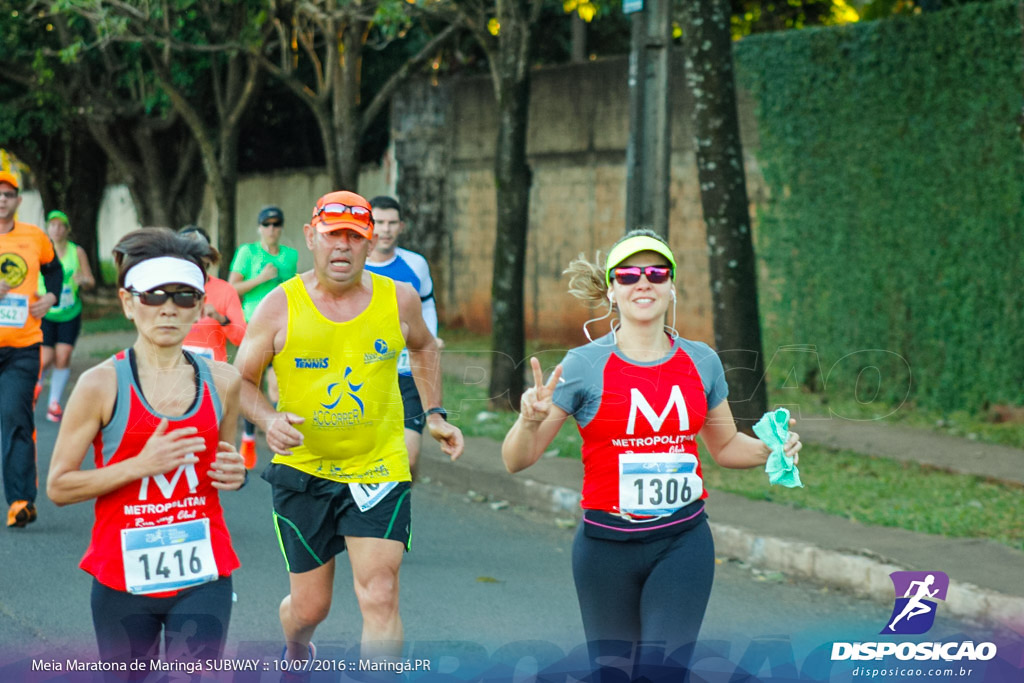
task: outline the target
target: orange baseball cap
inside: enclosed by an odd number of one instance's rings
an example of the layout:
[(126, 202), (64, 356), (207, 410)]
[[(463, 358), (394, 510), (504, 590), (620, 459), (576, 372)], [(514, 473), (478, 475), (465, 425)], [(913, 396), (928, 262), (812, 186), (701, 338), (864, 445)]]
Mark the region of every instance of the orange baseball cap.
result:
[(19, 184), (17, 179), (15, 175), (7, 171), (0, 171), (0, 183), (5, 183), (9, 184), (17, 190), (20, 190)]
[(321, 233), (325, 233), (343, 229), (349, 229), (368, 239), (373, 239), (374, 227), (371, 205), (365, 198), (353, 192), (345, 191), (335, 191), (322, 196), (318, 201), (313, 211), (311, 225)]

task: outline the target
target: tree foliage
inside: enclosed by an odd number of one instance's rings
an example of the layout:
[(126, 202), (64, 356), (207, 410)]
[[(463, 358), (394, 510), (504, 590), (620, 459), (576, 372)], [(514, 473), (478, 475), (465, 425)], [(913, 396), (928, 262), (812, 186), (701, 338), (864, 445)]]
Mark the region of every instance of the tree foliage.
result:
[(731, 21), (733, 33), (736, 37), (757, 33), (803, 28), (818, 25), (828, 25), (846, 23), (859, 20), (859, 14), (853, 6), (845, 0), (731, 0), (732, 17)]
[(237, 179), (238, 138), (243, 116), (258, 92), (260, 71), (256, 56), (266, 38), (267, 6), (265, 0), (166, 0), (157, 3), (144, 0), (53, 0), (54, 8), (88, 26), (95, 39), (74, 44), (74, 51), (102, 56), (105, 51), (126, 52), (135, 59), (119, 64), (139, 69), (145, 78), (138, 81), (138, 86), (155, 86), (147, 93), (139, 89), (147, 110), (154, 106), (169, 112), (163, 119), (174, 124), (180, 123), (188, 132), (197, 149), (217, 210), (217, 234), (219, 250), (228, 256), (234, 252)]
[[(100, 200), (106, 177), (105, 157), (110, 159), (117, 178), (127, 184), (143, 224), (173, 225), (195, 219), (205, 180), (194, 145), (182, 123), (171, 110), (151, 74), (141, 67), (138, 49), (126, 44), (104, 44), (88, 20), (67, 9), (68, 3), (51, 0), (34, 0), (21, 10), (3, 11), (0, 23), (11, 22), (16, 30), (12, 33), (8, 28), (2, 80), (17, 82), (28, 98), (10, 105), (25, 119), (45, 120), (60, 131), (68, 145), (81, 148), (92, 140), (103, 152), (82, 150), (93, 161), (83, 168), (70, 173), (71, 154), (54, 169), (68, 188), (76, 187), (75, 197), (94, 182), (98, 185), (89, 194)], [(46, 128), (38, 127), (33, 134), (16, 128), (19, 144), (30, 147), (47, 138)], [(88, 221), (76, 220), (74, 205), (69, 204), (78, 239), (83, 238), (83, 228), (92, 234), (96, 210)], [(38, 156), (28, 160), (36, 176), (46, 178), (51, 164)], [(41, 179), (42, 190), (48, 183)]]
[(845, 27), (754, 37), (741, 41), (736, 50), (741, 80), (754, 94), (758, 107), (759, 159), (772, 199), (759, 213), (758, 245), (772, 296), (765, 297), (770, 348), (812, 344), (814, 351), (779, 369), (833, 397), (879, 406), (879, 418), (909, 399), (934, 410), (980, 410), (988, 403), (1020, 403), (1024, 381), (1024, 323), (1019, 294), (1024, 271), (1024, 154), (1021, 143), (1021, 27), (1018, 2), (998, 2)]
[[(411, 6), (402, 0), (364, 0), (360, 2), (340, 0), (318, 0), (308, 1), (285, 0), (278, 2), (272, 25), (272, 39), (258, 56), (263, 67), (282, 82), (312, 113), (321, 134), (328, 173), (335, 188), (358, 188), (361, 141), (367, 129), (384, 108), (398, 86), (416, 69), (431, 59), (456, 28), (453, 24), (443, 28), (425, 42), (420, 50), (406, 59), (368, 95), (368, 102), (363, 102), (363, 60), (366, 49), (377, 49), (406, 35), (412, 23)], [(430, 27), (421, 22), (420, 31), (428, 34)]]
[(46, 210), (60, 208), (70, 217), (74, 239), (85, 249), (96, 273), (98, 269), (97, 219), (107, 176), (107, 156), (91, 136), (87, 116), (93, 96), (110, 99), (108, 92), (94, 93), (77, 64), (78, 55), (69, 45), (69, 27), (50, 12), (47, 2), (13, 3), (6, 1), (0, 2), (0, 31), (5, 49), (0, 56), (0, 145), (12, 150), (29, 168)]

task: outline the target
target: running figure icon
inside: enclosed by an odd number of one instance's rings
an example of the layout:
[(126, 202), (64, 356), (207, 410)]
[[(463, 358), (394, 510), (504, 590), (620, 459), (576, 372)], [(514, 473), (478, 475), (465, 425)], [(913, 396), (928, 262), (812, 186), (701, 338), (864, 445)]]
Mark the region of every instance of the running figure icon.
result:
[(934, 608), (921, 600), (926, 597), (934, 597), (938, 592), (937, 588), (933, 591), (929, 591), (929, 587), (934, 584), (935, 578), (934, 574), (929, 574), (924, 580), (912, 582), (903, 597), (910, 598), (901, 612), (889, 625), (889, 630), (895, 631), (896, 623), (905, 618), (909, 621), (912, 617), (931, 612)]
[(880, 633), (887, 634), (921, 634), (926, 632), (933, 626), (938, 607), (938, 601), (944, 601), (949, 587), (949, 578), (944, 572), (931, 570), (914, 572), (906, 571), (893, 572), (890, 576), (894, 584), (896, 599), (888, 624)]

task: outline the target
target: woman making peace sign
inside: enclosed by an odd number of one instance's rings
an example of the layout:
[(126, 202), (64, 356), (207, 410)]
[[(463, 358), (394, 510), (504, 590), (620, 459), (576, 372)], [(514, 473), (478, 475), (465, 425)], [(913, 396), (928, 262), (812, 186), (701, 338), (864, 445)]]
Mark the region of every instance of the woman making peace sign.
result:
[[(614, 245), (603, 267), (580, 258), (569, 264), (570, 293), (584, 300), (605, 302), (618, 317), (609, 334), (570, 351), (545, 384), (537, 358), (531, 359), (535, 384), (522, 396), (520, 417), (506, 436), (501, 453), (508, 471), (517, 472), (538, 461), (570, 414), (575, 418), (583, 440), (582, 459), (584, 470), (581, 505), (585, 512), (573, 547), (573, 571), (592, 663), (604, 655), (623, 656), (621, 641), (663, 644), (671, 666), (687, 667), (709, 598), (714, 572), (714, 548), (704, 509), (706, 498), (696, 440), (698, 434), (717, 463), (730, 469), (764, 466), (770, 451), (761, 441), (737, 432), (727, 400), (728, 391), (720, 358), (708, 345), (681, 338), (666, 322), (667, 312), (675, 302), (675, 260), (669, 246), (655, 232), (632, 231)], [(794, 458), (802, 445), (792, 432), (785, 453)]]

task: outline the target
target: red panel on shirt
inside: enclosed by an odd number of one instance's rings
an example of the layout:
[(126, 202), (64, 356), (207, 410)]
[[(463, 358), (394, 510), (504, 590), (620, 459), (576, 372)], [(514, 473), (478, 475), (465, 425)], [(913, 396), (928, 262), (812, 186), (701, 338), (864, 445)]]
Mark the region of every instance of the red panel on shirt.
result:
[[(653, 366), (633, 365), (612, 352), (603, 370), (603, 391), (600, 406), (595, 416), (580, 432), (584, 442), (582, 453), (584, 479), (581, 504), (582, 508), (617, 512), (619, 507), (618, 462), (621, 453), (654, 453), (685, 452), (697, 456), (698, 449), (695, 436), (703, 426), (707, 413), (707, 402), (704, 387), (697, 368), (688, 354), (680, 348), (667, 361)], [(699, 459), (696, 474), (701, 475)], [(708, 497), (706, 489), (700, 498)]]

